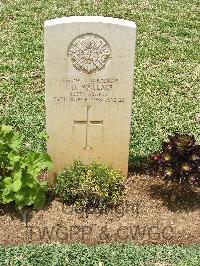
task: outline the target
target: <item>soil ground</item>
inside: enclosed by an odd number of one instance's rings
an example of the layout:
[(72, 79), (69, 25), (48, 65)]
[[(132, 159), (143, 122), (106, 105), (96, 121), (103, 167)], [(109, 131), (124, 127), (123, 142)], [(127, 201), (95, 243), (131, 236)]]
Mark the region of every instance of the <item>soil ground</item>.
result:
[(126, 187), (126, 191), (123, 197), (123, 202), (118, 207), (104, 211), (100, 211), (97, 209), (81, 210), (69, 205), (67, 205), (49, 195), (45, 207), (39, 211), (34, 211), (30, 210), (27, 215), (27, 223), (22, 223), (22, 216), (15, 210), (14, 206), (10, 205), (0, 207), (0, 245), (15, 245), (25, 243), (44, 243), (61, 242), (69, 243), (80, 242), (90, 244), (118, 242), (129, 242), (141, 244), (147, 243), (158, 244), (157, 243), (186, 245), (196, 243), (200, 243), (200, 192), (195, 190), (185, 191), (177, 196), (176, 202), (170, 202), (171, 188), (164, 186), (163, 182), (156, 178), (152, 178), (145, 175), (130, 174), (127, 180)]

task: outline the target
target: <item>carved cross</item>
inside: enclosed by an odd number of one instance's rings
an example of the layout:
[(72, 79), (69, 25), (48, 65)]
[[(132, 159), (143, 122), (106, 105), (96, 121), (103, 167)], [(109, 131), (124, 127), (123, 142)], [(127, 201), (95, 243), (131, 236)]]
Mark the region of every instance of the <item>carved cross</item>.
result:
[(92, 149), (92, 148), (88, 146), (88, 130), (89, 126), (94, 125), (103, 125), (103, 120), (98, 121), (92, 120), (89, 119), (89, 111), (91, 107), (92, 106), (86, 106), (86, 112), (87, 110), (86, 117), (87, 120), (74, 120), (74, 125), (78, 124), (79, 125), (86, 125), (86, 143), (84, 149), (88, 149), (86, 150)]

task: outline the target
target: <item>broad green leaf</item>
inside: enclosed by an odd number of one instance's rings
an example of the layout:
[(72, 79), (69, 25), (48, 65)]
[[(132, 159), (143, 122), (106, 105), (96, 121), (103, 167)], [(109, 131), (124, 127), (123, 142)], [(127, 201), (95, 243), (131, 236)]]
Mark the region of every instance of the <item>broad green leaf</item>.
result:
[(34, 203), (36, 198), (36, 194), (35, 193), (31, 193), (30, 195), (29, 193), (28, 199), (30, 204), (33, 204)]
[(5, 203), (9, 203), (14, 200), (14, 195), (10, 193), (11, 194), (2, 194), (2, 201), (5, 205)]
[(46, 169), (51, 169), (52, 165), (52, 162), (49, 155), (45, 153), (37, 153), (29, 152), (26, 159), (29, 164), (28, 172), (33, 175), (36, 176), (42, 171)]
[(24, 157), (21, 157), (20, 164), (21, 169), (24, 169), (29, 166), (29, 162), (26, 160), (26, 156), (22, 156)]
[(43, 207), (46, 201), (46, 199), (45, 192), (44, 194), (41, 190), (37, 195), (34, 203), (34, 209), (39, 209)]
[(22, 175), (22, 171), (20, 168), (19, 170), (14, 172), (13, 175), (12, 175), (14, 180), (20, 178), (21, 180)]
[(16, 201), (18, 201), (19, 202), (24, 200), (24, 191), (21, 189), (15, 193), (15, 197)]
[(8, 125), (2, 125), (0, 129), (4, 134), (6, 134), (12, 131), (13, 130), (12, 126)]
[(47, 181), (43, 181), (39, 183), (41, 188), (45, 190), (48, 188), (48, 184)]
[(8, 158), (10, 162), (10, 163), (12, 166), (16, 164), (15, 163), (19, 161), (21, 157), (17, 154), (15, 152), (11, 152), (8, 154)]
[(12, 179), (13, 181), (12, 177), (5, 177), (3, 181), (3, 183), (5, 186), (9, 186), (10, 185), (11, 187), (12, 183)]
[(21, 136), (17, 133), (15, 133), (12, 139), (10, 145), (9, 143), (9, 147), (13, 149), (13, 150), (17, 150), (21, 147), (22, 137), (19, 137)]
[[(21, 154), (20, 150), (22, 141), (22, 138), (19, 133), (16, 133), (11, 126), (0, 126), (0, 175), (1, 179), (0, 186), (0, 202), (7, 203), (14, 201), (19, 209), (21, 209), (26, 205), (34, 205), (35, 203), (35, 208), (38, 208), (44, 204), (45, 200), (45, 191), (47, 187), (46, 181), (40, 183), (37, 177), (43, 170), (48, 169), (52, 166), (51, 158), (45, 153), (32, 151), (27, 153)], [(47, 140), (47, 134), (43, 131), (39, 136), (40, 140), (41, 139)]]
[(19, 191), (22, 185), (21, 179), (20, 178), (16, 178), (18, 179), (15, 179), (12, 185), (12, 191), (16, 192)]
[(30, 188), (35, 188), (33, 187), (37, 186), (37, 180), (31, 176), (29, 175), (27, 175), (26, 186), (28, 186)]

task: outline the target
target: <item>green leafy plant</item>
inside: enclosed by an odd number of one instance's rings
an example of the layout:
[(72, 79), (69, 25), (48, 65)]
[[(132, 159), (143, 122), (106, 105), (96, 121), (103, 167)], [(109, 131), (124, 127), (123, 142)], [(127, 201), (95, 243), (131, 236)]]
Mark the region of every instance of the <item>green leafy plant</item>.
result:
[(55, 193), (62, 199), (70, 203), (74, 203), (77, 205), (81, 205), (87, 207), (98, 207), (102, 208), (114, 205), (118, 203), (123, 190), (123, 182), (124, 178), (121, 173), (106, 166), (95, 162), (90, 165), (86, 165), (79, 161), (75, 161), (72, 165), (59, 172), (56, 180), (55, 187)]
[(4, 204), (12, 202), (15, 202), (16, 206), (21, 211), (23, 207), (33, 205), (35, 209), (41, 208), (44, 204), (46, 199), (45, 196), (45, 192), (47, 188), (47, 181), (39, 182), (38, 177), (41, 172), (42, 171), (51, 167), (51, 162), (50, 158), (46, 153), (29, 151), (26, 153), (22, 152), (22, 138), (19, 133), (15, 132), (11, 126), (2, 125), (0, 128), (0, 202)]
[(160, 175), (165, 181), (173, 183), (179, 186), (200, 186), (200, 145), (195, 145), (195, 139), (193, 135), (185, 134), (176, 134), (169, 137), (169, 141), (163, 143), (161, 152), (156, 152), (152, 157), (151, 155), (151, 160), (153, 164), (153, 168), (154, 172)]

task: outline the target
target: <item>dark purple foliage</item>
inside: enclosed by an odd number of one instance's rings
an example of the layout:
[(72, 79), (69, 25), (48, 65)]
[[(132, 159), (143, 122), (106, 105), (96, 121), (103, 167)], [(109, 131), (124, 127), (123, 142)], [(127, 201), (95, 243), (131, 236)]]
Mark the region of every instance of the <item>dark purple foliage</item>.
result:
[(154, 172), (158, 174), (164, 178), (164, 180), (174, 182), (179, 184), (200, 185), (200, 145), (195, 145), (195, 139), (193, 135), (185, 134), (176, 134), (173, 136), (169, 136), (169, 141), (163, 143), (161, 151), (154, 154), (150, 158), (153, 165)]

